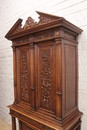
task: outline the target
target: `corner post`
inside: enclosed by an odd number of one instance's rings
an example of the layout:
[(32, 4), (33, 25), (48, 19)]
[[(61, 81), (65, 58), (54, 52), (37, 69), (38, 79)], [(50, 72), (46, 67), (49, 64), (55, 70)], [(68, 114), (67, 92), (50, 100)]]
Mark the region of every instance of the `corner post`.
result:
[(60, 38), (56, 38), (55, 40), (56, 48), (56, 118), (60, 120), (62, 119), (62, 67), (61, 69), (62, 63), (62, 54), (61, 43), (61, 39)]
[(16, 121), (15, 117), (12, 116), (12, 130), (16, 130)]
[(22, 122), (19, 120), (18, 119), (19, 123), (19, 130), (22, 130)]

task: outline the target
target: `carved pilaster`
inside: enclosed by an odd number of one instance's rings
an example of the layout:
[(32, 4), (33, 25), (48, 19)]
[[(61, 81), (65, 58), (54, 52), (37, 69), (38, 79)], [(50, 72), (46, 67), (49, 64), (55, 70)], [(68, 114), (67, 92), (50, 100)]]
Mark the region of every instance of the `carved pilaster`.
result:
[(61, 45), (61, 40), (59, 39), (55, 39), (56, 45), (56, 116), (60, 121), (62, 117), (62, 68), (61, 67), (62, 63), (61, 58), (62, 54)]
[(13, 50), (13, 67), (14, 79), (14, 104), (18, 103), (17, 102), (17, 76), (16, 63), (16, 47), (14, 46), (12, 46)]
[(55, 37), (57, 37), (57, 39), (60, 35), (60, 34), (59, 30), (55, 30)]
[(63, 41), (59, 38), (55, 38), (55, 41), (56, 45), (63, 43), (61, 42)]
[(15, 46), (12, 46), (13, 52), (16, 50)]

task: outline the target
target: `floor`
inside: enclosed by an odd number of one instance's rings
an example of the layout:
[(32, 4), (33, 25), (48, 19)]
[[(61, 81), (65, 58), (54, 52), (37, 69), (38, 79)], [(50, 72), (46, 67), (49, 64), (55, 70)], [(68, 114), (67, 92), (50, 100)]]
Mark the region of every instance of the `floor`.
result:
[(11, 127), (12, 126), (10, 126), (4, 121), (0, 119), (0, 130), (12, 130)]

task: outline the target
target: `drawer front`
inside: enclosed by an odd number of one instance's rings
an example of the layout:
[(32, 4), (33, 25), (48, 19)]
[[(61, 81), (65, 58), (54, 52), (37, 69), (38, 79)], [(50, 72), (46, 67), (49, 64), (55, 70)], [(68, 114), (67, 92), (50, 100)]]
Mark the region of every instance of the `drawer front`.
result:
[(22, 130), (35, 130), (31, 128), (30, 127), (23, 123), (22, 124)]
[(21, 127), (21, 129), (19, 130), (54, 130), (51, 128), (46, 127), (48, 126), (44, 126), (40, 128), (39, 127), (41, 126), (36, 126), (29, 124), (28, 125), (22, 122)]

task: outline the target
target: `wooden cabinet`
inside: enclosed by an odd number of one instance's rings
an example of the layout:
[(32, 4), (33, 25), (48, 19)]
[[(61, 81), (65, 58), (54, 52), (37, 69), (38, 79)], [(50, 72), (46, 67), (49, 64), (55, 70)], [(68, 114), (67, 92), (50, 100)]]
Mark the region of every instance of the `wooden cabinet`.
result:
[(40, 12), (36, 12), (40, 15), (38, 23), (34, 21), (31, 17), (28, 18), (24, 26), (21, 26), (22, 20), (20, 19), (16, 22), (10, 30), (5, 36), (7, 39), (12, 41), (13, 54), (14, 66), (14, 103), (9, 106), (10, 112), (11, 117), (12, 115), (12, 130), (16, 130), (15, 118), (19, 119), (19, 130), (81, 130), (81, 118), (82, 114), (78, 108), (78, 43), (77, 39), (82, 30), (66, 20), (61, 17), (55, 16)]

